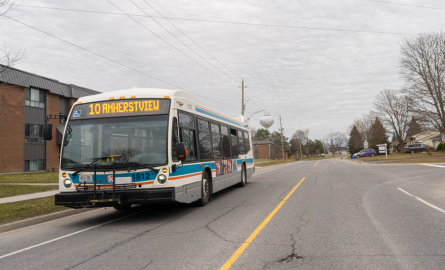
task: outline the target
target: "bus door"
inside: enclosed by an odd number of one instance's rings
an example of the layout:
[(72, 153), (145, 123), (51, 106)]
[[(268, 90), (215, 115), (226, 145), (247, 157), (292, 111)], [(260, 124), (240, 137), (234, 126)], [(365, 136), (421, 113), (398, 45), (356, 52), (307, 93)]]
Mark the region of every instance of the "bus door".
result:
[(218, 123), (211, 123), (211, 135), (213, 155), (213, 159), (215, 163), (216, 176), (213, 180), (213, 192), (216, 192), (225, 188), (224, 180), (225, 174), (225, 169), (223, 166), (223, 155), (221, 135), (220, 127)]

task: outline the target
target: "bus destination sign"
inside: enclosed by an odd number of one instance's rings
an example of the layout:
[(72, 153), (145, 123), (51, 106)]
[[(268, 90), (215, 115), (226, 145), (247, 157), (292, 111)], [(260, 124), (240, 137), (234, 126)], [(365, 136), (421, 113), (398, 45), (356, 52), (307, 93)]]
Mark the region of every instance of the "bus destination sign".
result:
[(169, 108), (170, 100), (149, 99), (140, 99), (138, 100), (113, 100), (82, 104), (79, 104), (74, 107), (71, 119), (78, 119), (99, 118), (108, 117), (131, 116), (163, 114), (168, 114)]

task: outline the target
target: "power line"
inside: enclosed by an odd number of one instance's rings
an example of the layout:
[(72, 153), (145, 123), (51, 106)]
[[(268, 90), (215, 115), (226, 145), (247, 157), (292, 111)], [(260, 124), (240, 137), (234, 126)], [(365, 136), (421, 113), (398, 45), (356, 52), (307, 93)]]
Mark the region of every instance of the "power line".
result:
[[(275, 27), (279, 28), (302, 29), (313, 30), (336, 31), (342, 32), (365, 33), (378, 34), (401, 35), (416, 35), (412, 33), (394, 32), (373, 31), (363, 30), (355, 30), (347, 29), (331, 28), (313, 27), (309, 27), (286, 25), (269, 24), (257, 23), (239, 22), (227, 21), (222, 21), (199, 19), (184, 18), (170, 17), (165, 17), (165, 18), (175, 20), (193, 21), (202, 22), (217, 23), (228, 24), (243, 25), (254, 26)], [(73, 9), (62, 8), (48, 7), (37, 6), (25, 5), (20, 5), (20, 7), (27, 7), (38, 8), (59, 10), (80, 12), (95, 13), (115, 15), (127, 15), (127, 14), (121, 13), (110, 12), (98, 11), (85, 10)], [(144, 17), (163, 18), (163, 17), (149, 15), (133, 14), (129, 14), (128, 15), (136, 17)]]
[[(152, 17), (148, 17), (151, 19), (166, 31), (172, 36), (180, 42), (198, 56), (205, 61), (211, 65), (215, 68), (223, 73), (227, 76), (236, 81), (236, 79), (232, 78), (232, 77), (221, 70), (199, 54), (194, 50), (191, 48), (181, 40), (172, 33), (161, 24), (153, 18)], [(144, 13), (148, 16), (149, 16), (143, 9), (131, 0), (129, 1), (131, 2)], [(144, 1), (145, 3), (154, 9), (152, 6), (145, 1)], [(155, 11), (157, 12), (162, 16), (156, 9)], [(228, 82), (230, 81), (225, 80)], [(184, 32), (183, 34), (185, 35)]]
[(390, 2), (375, 0), (367, 0), (365, 1), (376, 2), (388, 4), (400, 5), (405, 6), (416, 7), (430, 9), (441, 10), (445, 10), (445, 8), (440, 8), (424, 6), (415, 5), (399, 3)]
[[(147, 27), (135, 19), (130, 15), (126, 13), (116, 5), (111, 2), (112, 1), (107, 0), (108, 2), (125, 14), (134, 21), (144, 28), (157, 37), (163, 41), (171, 47), (180, 53), (199, 65), (213, 74), (226, 81), (227, 82), (232, 84), (233, 86), (233, 83), (220, 76), (201, 64), (180, 50), (164, 39), (152, 31)], [(130, 1), (134, 4), (131, 0)], [(138, 7), (136, 4), (135, 5)]]
[(101, 58), (114, 63), (121, 66), (136, 72), (166, 84), (172, 86), (181, 90), (184, 90), (192, 93), (196, 95), (212, 101), (232, 108), (237, 109), (239, 108), (237, 108), (232, 106), (209, 98), (205, 96), (198, 94), (186, 89), (173, 84), (163, 80), (155, 77), (144, 72), (131, 67), (127, 65), (121, 63), (102, 55), (92, 51), (88, 49), (75, 44), (71, 42), (44, 31), (32, 26), (5, 15), (3, 15), (4, 17), (14, 21), (44, 34), (64, 42), (84, 51), (88, 52)]
[[(146, 1), (144, 0), (144, 2), (148, 5), (154, 10), (163, 18), (168, 22), (174, 27), (191, 41), (203, 51), (212, 58), (224, 67), (240, 78), (242, 79), (242, 77), (237, 74), (230, 69), (214, 57), (203, 48), (187, 35), (182, 31), (167, 18), (164, 16), (157, 10), (151, 5)], [(225, 73), (223, 74), (225, 74), (230, 77), (230, 76)]]

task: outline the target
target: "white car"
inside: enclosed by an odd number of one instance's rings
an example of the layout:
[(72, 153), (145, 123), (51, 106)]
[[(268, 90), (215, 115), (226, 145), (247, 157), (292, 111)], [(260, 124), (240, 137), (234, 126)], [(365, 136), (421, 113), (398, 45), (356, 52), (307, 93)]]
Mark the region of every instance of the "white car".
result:
[(321, 157), (325, 157), (325, 154), (323, 153), (320, 154)]

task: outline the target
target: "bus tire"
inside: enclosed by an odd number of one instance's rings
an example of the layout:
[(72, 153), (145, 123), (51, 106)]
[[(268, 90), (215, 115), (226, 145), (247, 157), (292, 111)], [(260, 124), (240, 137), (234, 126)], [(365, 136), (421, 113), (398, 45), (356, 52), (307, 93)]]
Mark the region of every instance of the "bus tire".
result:
[(245, 187), (247, 184), (247, 178), (245, 165), (243, 163), (241, 171), (241, 182), (236, 186), (241, 187)]
[(119, 205), (115, 205), (112, 207), (116, 210), (121, 211), (125, 211), (130, 210), (130, 209), (132, 205), (130, 204), (125, 205), (117, 204)]
[(207, 205), (210, 199), (210, 182), (209, 177), (207, 172), (203, 172), (202, 178), (201, 191), (201, 198), (195, 203), (199, 206), (203, 206)]

